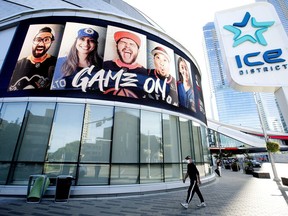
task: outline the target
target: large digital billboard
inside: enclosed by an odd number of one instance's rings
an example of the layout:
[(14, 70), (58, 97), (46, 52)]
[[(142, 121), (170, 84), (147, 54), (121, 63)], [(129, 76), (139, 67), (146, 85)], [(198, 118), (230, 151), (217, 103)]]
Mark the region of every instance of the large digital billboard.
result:
[(20, 47), (19, 41), (13, 40), (12, 45), (17, 43), (19, 51), (17, 55), (16, 49), (10, 49), (15, 60), (8, 59), (3, 67), (5, 72), (0, 74), (2, 96), (24, 96), (30, 95), (78, 97), (97, 98), (106, 97), (122, 100), (128, 99), (140, 104), (169, 107), (174, 111), (183, 112), (206, 122), (204, 104), (199, 71), (193, 61), (177, 48), (159, 37), (144, 31), (114, 23), (101, 21), (100, 24), (94, 21), (80, 22), (71, 18), (61, 22), (48, 22), (44, 18), (41, 24), (32, 22), (19, 25), (17, 34), (22, 34), (23, 42)]

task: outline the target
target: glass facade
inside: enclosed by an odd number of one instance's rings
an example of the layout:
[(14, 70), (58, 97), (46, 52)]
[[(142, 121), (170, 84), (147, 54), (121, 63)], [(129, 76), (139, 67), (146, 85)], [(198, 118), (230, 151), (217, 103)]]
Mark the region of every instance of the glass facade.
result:
[[(90, 4), (88, 12), (85, 1), (79, 1), (77, 5), (81, 5), (81, 9), (68, 1), (61, 1), (53, 8), (47, 8), (45, 1), (36, 5), (31, 1), (27, 1), (27, 5), (34, 4), (28, 9), (10, 2), (0, 2), (7, 10), (3, 17), (10, 17), (9, 8), (15, 12), (8, 25), (5, 20), (0, 25), (1, 44), (4, 50), (0, 57), (0, 195), (10, 194), (24, 195), (30, 175), (43, 174), (48, 176), (51, 183), (47, 192), (54, 193), (56, 178), (61, 175), (73, 175), (73, 195), (86, 195), (128, 193), (147, 191), (162, 190), (185, 187), (179, 185), (186, 168), (183, 159), (188, 155), (192, 156), (205, 183), (215, 179), (210, 168), (211, 157), (208, 147), (207, 122), (201, 84), (201, 73), (193, 57), (186, 48), (158, 29), (126, 3), (121, 1), (96, 1)], [(86, 56), (85, 63), (79, 61), (79, 50), (85, 38), (94, 39), (88, 41), (91, 47), (90, 53), (80, 57)], [(158, 56), (162, 54), (167, 65), (164, 75), (160, 75), (156, 69)], [(42, 42), (47, 45), (43, 59), (34, 62), (35, 54)], [(131, 57), (132, 61), (121, 62), (121, 45), (125, 45), (127, 50), (133, 47), (133, 51), (125, 52), (124, 57)], [(51, 40), (44, 42), (45, 37), (39, 37), (43, 33), (51, 35)], [(187, 70), (183, 71), (179, 65), (186, 65)], [(62, 10), (64, 4), (70, 4), (69, 8)], [(196, 105), (191, 107), (187, 101)], [(130, 43), (124, 43), (128, 37)]]
[[(288, 3), (286, 0), (264, 0), (273, 5), (280, 19), (286, 33), (287, 35), (288, 33)], [(288, 132), (288, 122), (285, 122), (283, 115), (280, 112), (281, 121), (283, 125), (285, 133), (286, 132)], [(273, 126), (277, 128), (278, 126), (279, 128), (279, 120), (274, 121), (276, 120), (272, 121)], [(277, 102), (277, 107), (279, 107), (279, 106)], [(257, 0), (257, 1), (261, 1), (261, 0)], [(280, 130), (275, 130), (278, 131)], [(277, 108), (279, 109), (281, 108)], [(270, 122), (271, 124), (271, 121)]]
[(288, 30), (288, 21), (287, 23), (288, 17), (288, 2), (285, 0), (256, 0), (256, 2), (267, 2), (273, 5), (276, 10), (279, 17), (286, 32), (287, 34)]
[(183, 168), (182, 159), (187, 155), (192, 155), (201, 172), (201, 177), (209, 174), (210, 155), (208, 150), (206, 126), (192, 120), (163, 112), (157, 112), (143, 109), (76, 102), (39, 102), (30, 101), (26, 102), (1, 102), (0, 117), (0, 165), (1, 163), (0, 181), (1, 185), (26, 185), (30, 174), (45, 174), (52, 179), (60, 175), (71, 175), (75, 177), (75, 185), (83, 186), (140, 184), (178, 181), (182, 178)]

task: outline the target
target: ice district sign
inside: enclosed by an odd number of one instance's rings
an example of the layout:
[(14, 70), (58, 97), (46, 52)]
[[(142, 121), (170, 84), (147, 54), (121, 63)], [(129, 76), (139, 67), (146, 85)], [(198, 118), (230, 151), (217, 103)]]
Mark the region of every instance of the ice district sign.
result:
[(273, 6), (268, 3), (261, 2), (219, 12), (215, 13), (215, 25), (222, 54), (225, 68), (228, 72), (227, 74), (231, 87), (241, 91), (256, 91), (273, 92), (283, 86), (288, 86), (288, 41), (286, 33), (276, 12)]

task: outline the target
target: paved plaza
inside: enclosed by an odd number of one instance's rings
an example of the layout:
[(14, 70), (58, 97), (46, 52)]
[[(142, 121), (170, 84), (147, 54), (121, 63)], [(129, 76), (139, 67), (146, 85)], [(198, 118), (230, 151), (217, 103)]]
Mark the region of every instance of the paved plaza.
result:
[[(204, 197), (207, 207), (197, 208), (199, 201), (196, 193), (188, 209), (185, 209), (179, 204), (186, 199), (186, 190), (181, 190), (163, 193), (136, 196), (107, 198), (70, 198), (67, 203), (54, 203), (54, 198), (44, 198), (41, 203), (26, 203), (26, 198), (14, 198), (0, 197), (0, 216), (20, 215), (35, 216), (33, 215), (52, 216), (50, 215), (72, 216), (76, 215), (83, 216), (124, 216), (128, 215), (135, 216), (147, 216), (154, 215), (173, 216), (192, 215), (241, 216), (266, 216), (288, 216), (288, 187), (276, 183), (273, 179), (273, 172), (270, 170), (271, 166), (268, 162), (261, 168), (272, 172), (271, 179), (264, 179), (256, 178), (251, 175), (244, 174), (242, 170), (238, 172), (222, 169), (222, 177), (216, 177), (215, 181), (201, 186), (200, 189)], [(288, 164), (281, 164), (279, 167), (279, 177), (287, 173), (287, 168)]]

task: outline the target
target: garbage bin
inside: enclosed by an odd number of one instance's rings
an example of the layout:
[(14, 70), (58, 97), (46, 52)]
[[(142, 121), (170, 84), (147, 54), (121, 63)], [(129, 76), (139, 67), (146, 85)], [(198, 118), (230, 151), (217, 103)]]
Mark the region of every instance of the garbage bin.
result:
[(29, 178), (27, 190), (27, 195), (26, 202), (29, 203), (40, 203), (45, 192), (50, 183), (49, 178), (45, 175), (30, 175)]
[(72, 184), (73, 176), (65, 175), (59, 175), (61, 176), (57, 176), (56, 181), (56, 187), (55, 198), (55, 202), (68, 202), (68, 201), (70, 194), (70, 189)]

